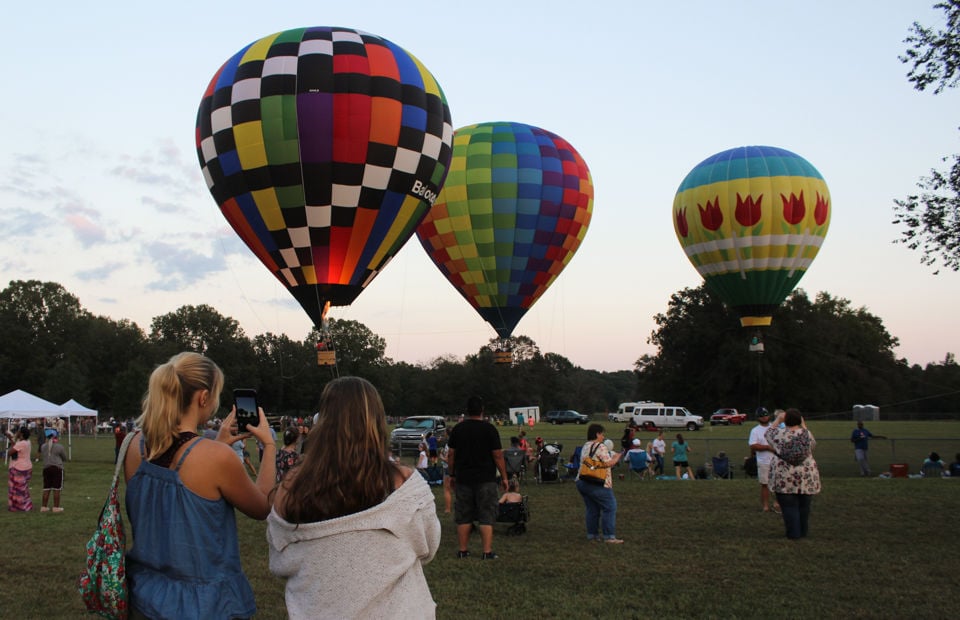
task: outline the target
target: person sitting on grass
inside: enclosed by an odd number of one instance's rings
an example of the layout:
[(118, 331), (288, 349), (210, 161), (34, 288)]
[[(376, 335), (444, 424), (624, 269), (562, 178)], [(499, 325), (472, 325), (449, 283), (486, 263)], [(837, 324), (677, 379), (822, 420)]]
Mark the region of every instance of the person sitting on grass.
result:
[(945, 464), (936, 451), (930, 453), (928, 457), (923, 462), (921, 468), (922, 475), (925, 477), (943, 477), (947, 469)]
[(960, 477), (960, 452), (955, 457), (955, 461), (949, 465), (949, 472), (948, 472), (951, 477)]

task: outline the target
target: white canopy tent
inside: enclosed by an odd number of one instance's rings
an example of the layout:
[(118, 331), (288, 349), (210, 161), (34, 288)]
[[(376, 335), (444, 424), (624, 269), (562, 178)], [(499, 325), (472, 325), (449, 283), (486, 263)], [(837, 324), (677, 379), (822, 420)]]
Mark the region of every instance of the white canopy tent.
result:
[(0, 419), (33, 419), (64, 415), (59, 406), (27, 392), (18, 389), (0, 397)]
[[(72, 426), (69, 422), (72, 417), (97, 417), (98, 411), (86, 407), (77, 402), (73, 399), (71, 399), (58, 407), (61, 411), (60, 416), (64, 416), (68, 418), (68, 458), (72, 461)], [(96, 429), (94, 435), (96, 437)]]

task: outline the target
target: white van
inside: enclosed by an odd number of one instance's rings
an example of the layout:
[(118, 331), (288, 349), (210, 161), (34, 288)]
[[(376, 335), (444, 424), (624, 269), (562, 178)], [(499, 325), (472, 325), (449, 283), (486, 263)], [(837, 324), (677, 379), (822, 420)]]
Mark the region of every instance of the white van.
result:
[(642, 401), (638, 402), (625, 402), (619, 404), (617, 412), (608, 414), (609, 421), (614, 422), (621, 422), (626, 423), (633, 419), (634, 412), (639, 407), (662, 407), (664, 403), (660, 403), (649, 401)]
[(690, 431), (698, 430), (704, 426), (704, 421), (702, 417), (693, 414), (684, 407), (674, 406), (665, 406), (660, 403), (644, 403), (634, 408), (633, 422), (637, 426), (647, 428), (684, 428)]

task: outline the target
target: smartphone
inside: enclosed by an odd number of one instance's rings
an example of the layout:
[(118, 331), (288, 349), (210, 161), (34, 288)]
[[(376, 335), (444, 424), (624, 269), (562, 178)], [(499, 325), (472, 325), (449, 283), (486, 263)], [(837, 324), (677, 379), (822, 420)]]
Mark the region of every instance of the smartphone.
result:
[(233, 391), (236, 410), (236, 418), (238, 425), (238, 432), (243, 433), (247, 431), (248, 426), (258, 426), (259, 422), (259, 414), (256, 390), (250, 389), (236, 389)]

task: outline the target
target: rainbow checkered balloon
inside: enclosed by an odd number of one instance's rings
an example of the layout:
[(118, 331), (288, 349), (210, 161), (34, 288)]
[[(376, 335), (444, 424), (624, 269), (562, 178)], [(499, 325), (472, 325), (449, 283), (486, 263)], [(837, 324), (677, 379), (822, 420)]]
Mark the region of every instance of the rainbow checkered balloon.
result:
[(488, 122), (465, 127), (455, 131), (449, 175), (438, 199), (417, 230), (419, 240), (438, 268), (501, 338), (508, 338), (522, 317), (563, 270), (581, 244), (592, 216), (594, 190), (588, 167), (577, 151), (564, 139), (544, 129), (516, 122)]
[(713, 292), (740, 315), (742, 326), (770, 325), (774, 311), (795, 287), (819, 251), (829, 227), (832, 207), (828, 188), (822, 176), (807, 160), (787, 150), (766, 146), (746, 146), (723, 151), (701, 162), (683, 180), (674, 199), (673, 220), (676, 234), (688, 258)]
[(348, 306), (410, 238), (440, 191), (451, 158), (452, 126), (446, 98), (433, 76), (416, 58), (383, 37), (347, 28), (312, 27), (284, 31), (256, 40), (232, 56), (214, 75), (202, 99), (196, 125), (197, 152), (207, 186), (231, 226), (266, 267), (289, 289), (319, 328), (325, 304)]

